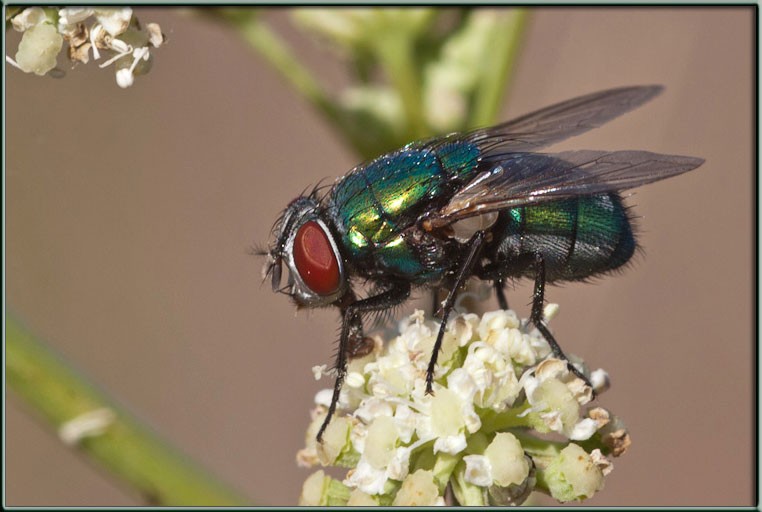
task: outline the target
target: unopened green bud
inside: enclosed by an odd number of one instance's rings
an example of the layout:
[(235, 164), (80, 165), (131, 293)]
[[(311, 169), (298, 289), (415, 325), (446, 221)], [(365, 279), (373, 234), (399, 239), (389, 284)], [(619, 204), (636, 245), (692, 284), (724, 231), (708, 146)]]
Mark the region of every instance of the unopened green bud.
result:
[(553, 497), (563, 502), (588, 498), (604, 488), (604, 477), (601, 470), (588, 453), (576, 444), (572, 443), (561, 451), (559, 455), (553, 459), (545, 470), (545, 481)]
[(53, 25), (46, 23), (40, 23), (30, 28), (24, 32), (16, 54), (16, 61), (20, 69), (26, 72), (32, 72), (40, 76), (44, 75), (56, 66), (57, 56), (61, 49), (63, 44), (63, 37), (59, 34)]

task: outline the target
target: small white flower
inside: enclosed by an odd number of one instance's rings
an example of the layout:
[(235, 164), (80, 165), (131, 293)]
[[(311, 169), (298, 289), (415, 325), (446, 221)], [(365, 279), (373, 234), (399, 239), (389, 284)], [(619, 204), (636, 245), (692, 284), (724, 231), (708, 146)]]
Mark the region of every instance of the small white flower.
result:
[(399, 438), (399, 434), (391, 416), (377, 416), (368, 427), (368, 432), (365, 442), (365, 448), (362, 455), (363, 459), (376, 468), (381, 469), (386, 467), (394, 456), (394, 452)]
[(314, 404), (329, 407), (331, 403), (333, 393), (333, 389), (326, 389), (321, 390), (317, 392), (314, 399)]
[(61, 34), (70, 34), (77, 30), (77, 25), (93, 15), (93, 9), (88, 7), (67, 7), (59, 9), (58, 30)]
[(394, 415), (395, 424), (399, 433), (400, 439), (403, 443), (409, 443), (411, 440), (416, 428), (416, 415), (411, 408), (404, 404), (399, 404), (396, 408)]
[(491, 331), (499, 331), (506, 328), (519, 328), (520, 323), (516, 313), (511, 310), (496, 310), (498, 311), (488, 312), (483, 315), (480, 323), (477, 329), (481, 340), (487, 341)]
[(322, 375), (326, 373), (327, 367), (326, 363), (321, 365), (316, 365), (312, 367), (312, 370), (315, 380), (319, 380), (322, 376)]
[(491, 464), (488, 458), (483, 455), (468, 455), (463, 457), (463, 460), (466, 464), (465, 475), (464, 477), (467, 482), (484, 487), (487, 486), (492, 485), (493, 481)]
[(101, 7), (94, 9), (94, 13), (97, 20), (110, 35), (114, 37), (126, 31), (132, 17), (132, 9), (128, 7), (119, 7), (115, 8)]
[(365, 459), (361, 458), (357, 465), (344, 481), (345, 485), (358, 488), (362, 491), (370, 495), (382, 494), (388, 477), (385, 469), (379, 469), (374, 467), (369, 463)]
[(118, 85), (123, 88), (131, 86), (134, 81), (134, 70), (141, 60), (149, 61), (148, 60), (150, 56), (148, 47), (140, 47), (142, 48), (137, 48), (132, 51), (133, 57), (133, 62), (129, 68), (123, 68), (116, 71), (116, 80)]
[(400, 481), (404, 479), (409, 474), (409, 463), (411, 448), (402, 446), (395, 449), (394, 454), (387, 465), (387, 473), (389, 478)]
[(365, 441), (367, 438), (368, 430), (367, 425), (360, 422), (354, 425), (350, 433), (350, 440), (355, 450), (359, 453), (364, 453), (365, 447)]
[(560, 308), (558, 304), (550, 303), (544, 306), (543, 314), (545, 322), (547, 322), (551, 320), (556, 317)]
[(394, 412), (392, 405), (384, 399), (373, 397), (369, 397), (364, 399), (354, 413), (354, 416), (360, 419), (367, 424), (369, 424), (376, 418), (380, 416), (392, 416)]
[(365, 379), (363, 375), (357, 372), (349, 372), (346, 377), (345, 382), (348, 387), (353, 388), (361, 388), (365, 383)]
[(11, 19), (11, 24), (16, 31), (23, 32), (28, 29), (41, 23), (46, 21), (47, 18), (43, 9), (39, 7), (30, 7), (25, 9)]
[(590, 377), (590, 381), (596, 393), (601, 393), (607, 390), (610, 386), (610, 378), (608, 374), (605, 370), (601, 369), (597, 369), (591, 373)]
[(461, 432), (456, 435), (445, 436), (441, 436), (437, 438), (434, 444), (434, 453), (443, 452), (441, 453), (457, 454), (463, 451), (467, 445), (465, 434)]
[(589, 418), (584, 418), (573, 425), (571, 429), (568, 430), (568, 437), (572, 440), (588, 440), (596, 432), (599, 427), (596, 420)]
[(146, 30), (148, 34), (149, 38), (149, 42), (154, 48), (158, 48), (164, 43), (165, 39), (164, 35), (161, 31), (160, 26), (156, 23), (147, 23), (146, 26)]

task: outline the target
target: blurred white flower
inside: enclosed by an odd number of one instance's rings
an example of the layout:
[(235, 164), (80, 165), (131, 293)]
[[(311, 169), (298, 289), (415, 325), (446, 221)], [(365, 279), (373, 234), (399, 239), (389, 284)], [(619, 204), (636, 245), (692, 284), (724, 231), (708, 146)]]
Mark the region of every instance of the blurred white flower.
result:
[(104, 52), (108, 58), (98, 66), (102, 68), (115, 64), (115, 76), (117, 84), (123, 88), (130, 87), (135, 82), (135, 77), (147, 73), (153, 64), (149, 47), (158, 48), (164, 43), (165, 39), (158, 24), (150, 23), (141, 29), (130, 7), (63, 7), (59, 9), (34, 7), (27, 7), (12, 16), (10, 21), (15, 30), (23, 32), (15, 60), (6, 55), (6, 61), (23, 71), (43, 75), (55, 71), (55, 76), (63, 76), (63, 71), (56, 67), (56, 60), (65, 40), (68, 46), (67, 54), (72, 63), (88, 64), (91, 50), (93, 60), (100, 60)]
[(57, 32), (55, 27), (47, 23), (39, 23), (24, 31), (15, 59), (18, 68), (26, 72), (31, 72), (40, 76), (44, 75), (56, 67), (57, 56), (63, 46), (63, 37)]
[(43, 9), (38, 7), (33, 7), (25, 9), (11, 19), (11, 23), (15, 31), (23, 32), (47, 20), (46, 14)]

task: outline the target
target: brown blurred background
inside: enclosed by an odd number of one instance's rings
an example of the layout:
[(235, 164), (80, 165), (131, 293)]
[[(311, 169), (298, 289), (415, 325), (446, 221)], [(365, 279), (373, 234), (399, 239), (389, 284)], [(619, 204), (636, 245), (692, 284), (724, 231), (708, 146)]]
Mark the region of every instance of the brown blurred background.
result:
[[(141, 22), (159, 22), (170, 43), (155, 52), (154, 68), (126, 91), (116, 87), (112, 70), (99, 70), (94, 63), (69, 71), (63, 80), (27, 75), (7, 66), (7, 304), (20, 320), (155, 430), (259, 504), (294, 505), (308, 471), (295, 467), (295, 453), (302, 446), (313, 394), (331, 381), (314, 382), (311, 365), (331, 362), (338, 319), (332, 310), (296, 314), (288, 300), (259, 285), (261, 262), (245, 253), (254, 242), (265, 242), (274, 217), (300, 190), (324, 177), (338, 177), (357, 162), (305, 103), (231, 31), (173, 9), (136, 9)], [(561, 314), (552, 324), (564, 348), (611, 373), (613, 388), (599, 400), (627, 422), (634, 444), (607, 479), (606, 488), (586, 505), (752, 505), (754, 484), (753, 319), (753, 121), (755, 14), (751, 8), (534, 9), (501, 119), (586, 93), (615, 86), (657, 83), (667, 86), (663, 96), (603, 128), (566, 142), (554, 149), (636, 149), (705, 157), (706, 165), (686, 175), (638, 190), (628, 203), (637, 205), (645, 253), (627, 273), (597, 282), (549, 288), (548, 299), (561, 305)], [(55, 435), (9, 393), (6, 432), (7, 505), (140, 505), (141, 499), (56, 440)], [(337, 65), (319, 48), (288, 31), (286, 35), (327, 84), (340, 84)], [(531, 288), (525, 282), (509, 293), (509, 302), (526, 316)], [(9, 32), (9, 53), (13, 56), (19, 36)], [(277, 12), (278, 26), (287, 26), (283, 12)]]

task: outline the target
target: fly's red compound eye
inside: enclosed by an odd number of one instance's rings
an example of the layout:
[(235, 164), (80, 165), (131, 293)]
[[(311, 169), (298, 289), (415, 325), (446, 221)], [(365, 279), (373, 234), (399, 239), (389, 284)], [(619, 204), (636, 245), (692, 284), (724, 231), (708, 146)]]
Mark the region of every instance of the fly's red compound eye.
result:
[(319, 295), (328, 295), (336, 291), (339, 287), (339, 265), (328, 237), (319, 224), (313, 221), (307, 221), (299, 229), (295, 237), (293, 247), (293, 257), (296, 268), (304, 283), (315, 293)]

